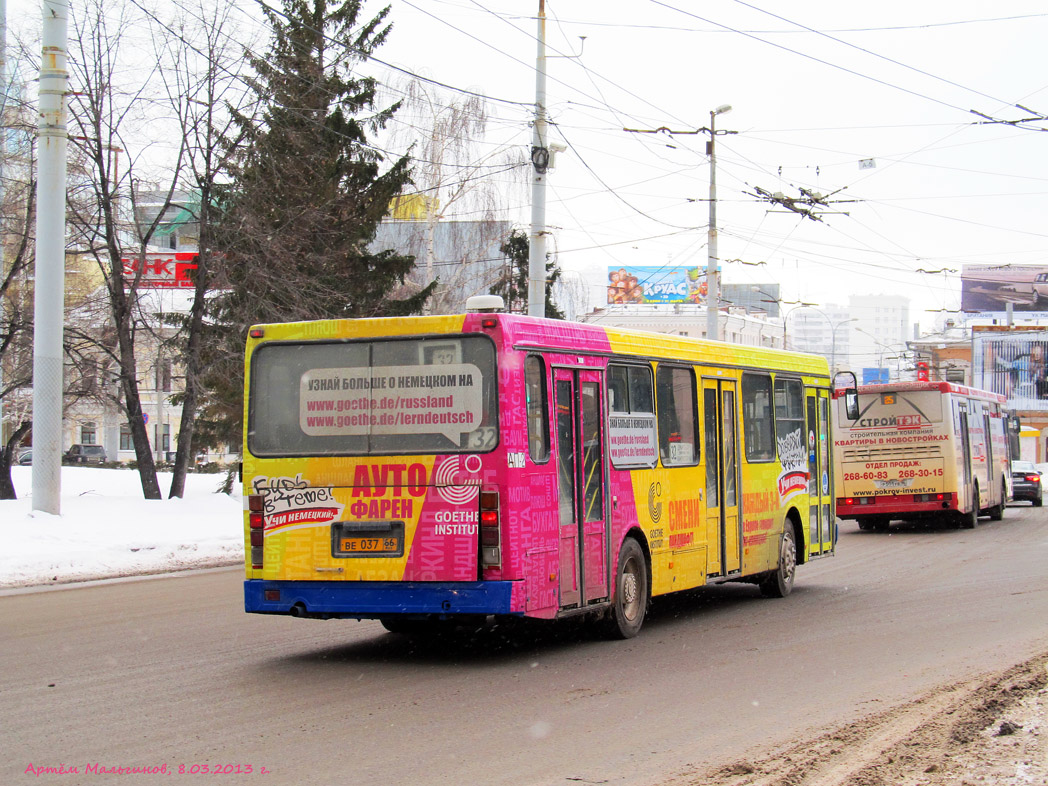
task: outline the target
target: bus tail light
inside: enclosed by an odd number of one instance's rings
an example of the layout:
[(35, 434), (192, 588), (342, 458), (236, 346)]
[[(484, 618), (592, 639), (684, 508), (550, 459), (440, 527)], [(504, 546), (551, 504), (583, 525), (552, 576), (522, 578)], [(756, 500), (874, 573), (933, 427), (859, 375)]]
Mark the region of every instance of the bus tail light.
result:
[(876, 503), (876, 497), (859, 497), (857, 498), (843, 498), (843, 504), (846, 506), (856, 506), (871, 505)]
[(949, 502), (953, 499), (954, 495), (943, 492), (939, 492), (934, 494), (914, 494), (914, 502), (941, 502), (943, 507), (949, 507)]
[(480, 494), (479, 527), (481, 554), (481, 568), (497, 567), (501, 566), (501, 533), (499, 515), (499, 496), (497, 491), (491, 490), (482, 490)]
[(264, 495), (249, 495), (248, 499), (250, 544), (252, 569), (262, 569), (263, 565), (264, 521)]

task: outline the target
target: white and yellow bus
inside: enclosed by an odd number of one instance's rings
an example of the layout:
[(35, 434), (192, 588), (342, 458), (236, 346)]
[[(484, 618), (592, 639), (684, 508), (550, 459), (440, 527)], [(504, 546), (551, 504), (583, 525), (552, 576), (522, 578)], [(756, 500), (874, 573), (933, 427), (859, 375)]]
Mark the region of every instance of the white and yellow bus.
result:
[(937, 518), (972, 529), (982, 514), (999, 521), (1009, 498), (1010, 478), (1005, 397), (994, 393), (945, 382), (916, 382), (858, 386), (858, 411), (853, 418), (846, 413), (843, 396), (834, 396), (834, 450), (837, 484), (836, 514), (842, 519), (855, 520), (861, 529), (886, 530), (894, 519)]

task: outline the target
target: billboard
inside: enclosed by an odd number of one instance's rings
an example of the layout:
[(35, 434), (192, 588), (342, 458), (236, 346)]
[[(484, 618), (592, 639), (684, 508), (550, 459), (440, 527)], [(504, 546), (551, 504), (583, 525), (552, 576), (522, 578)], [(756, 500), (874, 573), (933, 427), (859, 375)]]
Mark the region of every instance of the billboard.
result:
[(705, 303), (707, 290), (705, 268), (697, 268), (661, 266), (625, 266), (609, 269), (607, 304), (648, 304)]
[(141, 274), (138, 285), (140, 289), (192, 288), (194, 285), (193, 274), (197, 267), (197, 252), (147, 252), (143, 259), (139, 256), (122, 258), (124, 282), (130, 287), (141, 267)]
[(1019, 410), (1048, 411), (1048, 377), (1046, 373), (1046, 361), (1048, 357), (1048, 330), (1005, 334), (995, 333), (973, 334), (972, 375), (973, 386), (1004, 395), (1008, 399), (1007, 406), (1011, 409)]
[(1048, 265), (1013, 265), (963, 265), (961, 276), (961, 310), (973, 312), (1005, 312), (1010, 303), (1013, 312), (1048, 312)]
[(890, 369), (881, 367), (863, 367), (861, 373), (862, 379), (861, 384), (877, 384), (890, 382)]

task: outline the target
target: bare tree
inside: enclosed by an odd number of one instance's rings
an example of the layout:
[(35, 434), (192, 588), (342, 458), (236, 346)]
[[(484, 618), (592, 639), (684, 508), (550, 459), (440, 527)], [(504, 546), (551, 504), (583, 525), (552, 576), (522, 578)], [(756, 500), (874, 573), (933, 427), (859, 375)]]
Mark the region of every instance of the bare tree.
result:
[(15, 499), (15, 491), (10, 472), (16, 449), (30, 432), (32, 421), (32, 344), (33, 306), (31, 272), (35, 247), (33, 242), (35, 181), (34, 177), (32, 109), (18, 98), (11, 85), (25, 85), (15, 64), (7, 62), (8, 73), (15, 74), (0, 89), (0, 122), (3, 130), (0, 139), (0, 172), (3, 178), (3, 198), (0, 202), (0, 372), (0, 433), (7, 437), (0, 442), (0, 499)]
[[(0, 448), (0, 499), (16, 499), (10, 471), (17, 447), (31, 430), (32, 338), (32, 321), (33, 307), (28, 278), (30, 254), (33, 250), (29, 228), (34, 215), (33, 200), (34, 182), (30, 180), (21, 188), (5, 191), (5, 202), (0, 217), (6, 231), (10, 225), (13, 233), (3, 232), (4, 241), (10, 239), (14, 247), (9, 266), (5, 261), (0, 289), (0, 364), (3, 370), (0, 385), (0, 401), (3, 405), (3, 419), (13, 427)], [(20, 204), (23, 209), (19, 220), (8, 222), (9, 208)], [(8, 258), (5, 242), (2, 253), (4, 261)], [(15, 184), (14, 177), (7, 182)]]
[[(157, 127), (156, 105), (146, 106), (159, 64), (138, 62), (135, 51), (124, 51), (127, 40), (141, 28), (141, 20), (132, 18), (129, 6), (108, 4), (103, 0), (91, 0), (82, 7), (83, 16), (74, 16), (69, 61), (72, 82), (75, 86), (70, 108), (72, 139), (86, 163), (84, 179), (76, 185), (77, 197), (69, 201), (72, 234), (77, 253), (93, 258), (103, 281), (103, 291), (108, 309), (107, 329), (98, 332), (96, 345), (103, 356), (108, 354), (115, 362), (119, 398), (131, 436), (145, 498), (161, 499), (142, 401), (136, 348), (140, 334), (155, 323), (155, 316), (139, 302), (144, 264), (137, 265), (132, 276), (125, 275), (124, 258), (130, 255), (144, 260), (145, 250), (171, 200), (178, 181), (184, 147), (183, 139), (164, 166), (171, 173), (164, 204), (152, 224), (141, 229), (135, 219), (134, 201), (139, 168), (146, 169), (142, 139), (150, 138), (143, 133), (148, 124)], [(82, 337), (92, 335), (90, 330), (81, 330)]]
[(428, 306), (429, 313), (444, 313), (460, 309), (466, 296), (488, 291), (502, 271), (498, 247), (509, 239), (511, 224), (497, 219), (508, 198), (524, 191), (527, 166), (518, 149), (489, 143), (484, 139), (490, 118), (489, 108), (483, 99), (474, 95), (457, 100), (435, 95), (432, 88), (415, 79), (404, 87), (404, 110), (415, 122), (399, 126), (393, 137), (393, 145), (412, 145), (412, 176), (415, 189), (401, 197), (401, 208), (393, 217), (414, 219), (395, 228), (387, 227), (401, 248), (416, 256), (416, 269), (408, 280), (416, 287), (438, 282)]
[(172, 399), (182, 407), (169, 497), (181, 497), (184, 492), (185, 476), (196, 452), (195, 440), (198, 409), (201, 399), (201, 347), (207, 298), (213, 287), (214, 227), (220, 173), (226, 170), (231, 152), (237, 145), (237, 134), (230, 108), (242, 116), (252, 116), (251, 95), (245, 91), (237, 68), (244, 48), (251, 48), (241, 31), (231, 36), (230, 4), (200, 1), (194, 9), (182, 8), (182, 15), (170, 25), (155, 18), (158, 60), (166, 65), (160, 70), (168, 101), (177, 116), (182, 137), (187, 140), (187, 166), (183, 176), (184, 187), (194, 195), (188, 207), (199, 234), (193, 281), (193, 295), (189, 312), (178, 319), (179, 331), (174, 343), (184, 371), (185, 391)]

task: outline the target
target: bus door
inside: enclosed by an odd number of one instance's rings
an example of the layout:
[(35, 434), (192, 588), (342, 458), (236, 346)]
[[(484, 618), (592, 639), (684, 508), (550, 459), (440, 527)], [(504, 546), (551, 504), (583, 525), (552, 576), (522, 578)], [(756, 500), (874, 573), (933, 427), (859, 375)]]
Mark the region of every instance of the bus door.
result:
[(608, 544), (605, 493), (606, 472), (603, 406), (604, 399), (601, 371), (554, 369), (559, 507), (559, 586), (561, 607), (579, 606), (608, 597)]
[(808, 461), (809, 527), (809, 555), (816, 556), (834, 551), (835, 537), (834, 488), (829, 451), (829, 391), (818, 389), (806, 389), (806, 433)]
[(703, 379), (703, 394), (704, 452), (706, 465), (706, 511), (708, 554), (708, 574), (725, 576), (741, 572), (742, 522), (739, 513), (739, 473), (737, 447), (736, 382), (728, 380)]
[(978, 500), (972, 500), (972, 455), (967, 407), (960, 403), (958, 412), (957, 421), (959, 432), (957, 436), (960, 443), (962, 455), (962, 485), (958, 492), (958, 502), (961, 503), (961, 498), (968, 499), (970, 503), (969, 508), (978, 506)]

